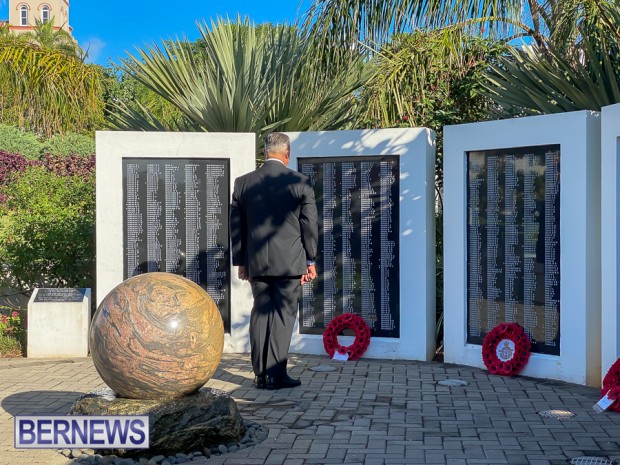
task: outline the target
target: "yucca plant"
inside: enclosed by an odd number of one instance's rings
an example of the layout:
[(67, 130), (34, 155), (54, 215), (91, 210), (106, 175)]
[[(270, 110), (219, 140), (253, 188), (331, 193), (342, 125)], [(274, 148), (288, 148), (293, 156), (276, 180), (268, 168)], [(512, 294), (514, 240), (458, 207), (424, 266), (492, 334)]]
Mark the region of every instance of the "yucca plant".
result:
[(589, 45), (584, 47), (582, 56), (574, 61), (561, 55), (552, 47), (543, 53), (537, 48), (518, 49), (512, 48), (509, 55), (501, 60), (501, 64), (493, 67), (488, 76), (488, 83), (484, 85), (488, 91), (488, 95), (498, 103), (501, 115), (524, 114), (546, 114), (580, 110), (584, 109), (598, 111), (604, 106), (620, 102), (620, 90), (619, 86), (620, 68), (609, 56)]
[(131, 77), (170, 103), (182, 113), (182, 119), (174, 125), (158, 120), (146, 106), (127, 101), (117, 101), (108, 119), (113, 128), (131, 130), (179, 130), (233, 132), (255, 132), (260, 136), (272, 130), (315, 130), (345, 127), (351, 120), (356, 101), (352, 93), (365, 82), (367, 73), (360, 59), (337, 71), (327, 83), (325, 73), (312, 62), (307, 44), (296, 28), (291, 26), (264, 26), (257, 28), (247, 20), (234, 22), (220, 19), (209, 26), (199, 25), (201, 37), (197, 43), (178, 40), (147, 47), (123, 61), (123, 70)]

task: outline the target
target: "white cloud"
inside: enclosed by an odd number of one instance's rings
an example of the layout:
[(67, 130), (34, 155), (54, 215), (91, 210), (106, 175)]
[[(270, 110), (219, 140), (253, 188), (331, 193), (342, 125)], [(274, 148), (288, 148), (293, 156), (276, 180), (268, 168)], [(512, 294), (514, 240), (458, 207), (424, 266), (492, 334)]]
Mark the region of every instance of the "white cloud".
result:
[(84, 51), (88, 53), (88, 56), (86, 60), (87, 63), (96, 63), (102, 52), (107, 44), (100, 39), (95, 37), (96, 38), (91, 38), (80, 44)]

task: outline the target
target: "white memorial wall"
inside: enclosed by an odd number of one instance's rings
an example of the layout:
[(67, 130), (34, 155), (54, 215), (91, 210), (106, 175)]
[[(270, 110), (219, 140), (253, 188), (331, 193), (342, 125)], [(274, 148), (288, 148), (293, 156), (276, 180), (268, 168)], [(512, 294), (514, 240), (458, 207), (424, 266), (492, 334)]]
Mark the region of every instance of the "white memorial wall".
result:
[(597, 113), (583, 111), (569, 113), (451, 126), (444, 128), (444, 345), (446, 362), (483, 367), (481, 345), (486, 333), (503, 321), (520, 323), (533, 341), (533, 351), (523, 375), (598, 386), (600, 382), (601, 359), (600, 216), (600, 117)]
[[(435, 348), (435, 283), (434, 134), (428, 129), (388, 129), (380, 130), (309, 133), (291, 133), (292, 155), (289, 167), (305, 173), (317, 183), (320, 225), (319, 278), (310, 286), (305, 286), (299, 322), (295, 330), (291, 352), (324, 354), (321, 332), (331, 319), (344, 312), (360, 313), (372, 328), (372, 341), (366, 357), (430, 360)], [(226, 254), (228, 204), (235, 178), (255, 169), (255, 136), (250, 134), (109, 132), (97, 132), (97, 299), (99, 303), (109, 291), (128, 277), (140, 273), (158, 271), (176, 272), (201, 283), (218, 304), (229, 327), (225, 340), (225, 352), (249, 352), (248, 328), (252, 299), (250, 285), (237, 279), (237, 268), (223, 262), (231, 259)], [(340, 336), (341, 343), (348, 345), (354, 340), (351, 336)]]
[[(304, 286), (298, 322), (294, 330), (291, 351), (296, 353), (325, 354), (322, 337), (323, 330), (338, 314), (354, 312), (363, 317), (371, 330), (371, 343), (364, 357), (373, 358), (427, 360), (433, 359), (435, 347), (435, 280), (434, 133), (427, 128), (288, 133), (291, 139), (291, 156), (289, 167), (307, 175), (315, 189), (319, 221), (319, 236), (318, 279)], [(353, 336), (339, 336), (340, 345), (351, 345), (354, 340)]]
[(255, 134), (134, 132), (104, 132), (96, 134), (97, 164), (97, 305), (116, 286), (129, 277), (142, 273), (161, 271), (178, 273), (199, 284), (210, 294), (221, 310), (226, 329), (224, 351), (229, 352), (249, 352), (249, 312), (252, 305), (251, 288), (240, 279), (230, 263), (228, 224), (229, 205), (234, 179), (255, 169)]
[(620, 104), (604, 107), (601, 113), (602, 122), (601, 137), (601, 203), (602, 221), (601, 225), (602, 251), (601, 255), (602, 265), (601, 285), (602, 289), (602, 324), (601, 343), (602, 351), (601, 376), (604, 377), (610, 367), (620, 356), (620, 303), (618, 299), (620, 287), (619, 258), (618, 253), (620, 249), (618, 246), (620, 238), (618, 225), (620, 204), (619, 200), (620, 174), (618, 160), (620, 153)]

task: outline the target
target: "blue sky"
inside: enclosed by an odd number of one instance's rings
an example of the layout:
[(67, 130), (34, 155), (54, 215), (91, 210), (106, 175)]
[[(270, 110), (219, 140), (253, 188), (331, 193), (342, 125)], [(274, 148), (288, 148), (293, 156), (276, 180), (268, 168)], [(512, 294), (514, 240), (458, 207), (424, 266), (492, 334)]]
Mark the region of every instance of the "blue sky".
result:
[[(160, 43), (162, 39), (186, 37), (192, 40), (199, 36), (196, 21), (215, 19), (219, 16), (234, 18), (238, 15), (247, 16), (256, 23), (269, 22), (280, 23), (286, 21), (290, 23), (302, 15), (312, 3), (311, 0), (187, 0), (180, 1), (147, 0), (107, 0), (103, 1), (87, 0), (70, 0), (70, 20), (74, 36), (82, 47), (89, 50), (90, 57), (88, 61), (107, 66), (110, 59), (115, 62), (126, 56), (125, 50), (133, 52), (145, 44)], [(0, 0), (0, 19), (8, 19), (8, 0)]]

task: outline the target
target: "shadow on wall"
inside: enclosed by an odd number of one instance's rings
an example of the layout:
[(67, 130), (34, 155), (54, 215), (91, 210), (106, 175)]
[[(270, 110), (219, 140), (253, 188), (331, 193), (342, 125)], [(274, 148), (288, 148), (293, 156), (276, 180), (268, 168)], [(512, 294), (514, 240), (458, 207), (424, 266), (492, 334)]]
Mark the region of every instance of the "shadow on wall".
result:
[[(259, 213), (260, 223), (254, 232), (255, 246), (254, 253), (260, 254), (264, 252), (270, 241), (280, 229), (289, 225), (294, 217), (290, 214), (291, 209), (299, 211), (299, 207), (288, 202), (296, 202), (295, 197), (290, 194), (294, 184), (300, 182), (297, 174), (294, 170), (289, 173), (275, 175), (271, 174), (266, 175), (263, 183), (259, 186), (249, 186), (245, 193), (250, 208)], [(185, 250), (179, 250), (178, 259), (172, 267), (175, 274), (187, 276), (190, 269), (198, 268), (200, 285), (206, 290), (206, 270), (213, 267), (213, 263), (226, 263), (225, 260), (230, 260), (230, 251), (229, 246), (223, 251), (226, 258), (222, 259), (222, 248), (216, 246), (200, 252), (193, 257), (185, 256)], [(238, 309), (230, 307), (231, 314), (236, 314), (236, 318), (232, 319), (223, 314), (226, 332), (248, 332), (251, 308)], [(146, 260), (130, 271), (130, 277), (149, 272), (160, 272), (168, 268), (163, 260)], [(228, 283), (224, 281), (222, 285), (228, 293), (227, 299), (232, 303), (231, 294), (233, 275)], [(164, 227), (157, 233), (163, 246), (165, 242)], [(236, 268), (230, 267), (230, 273), (236, 273)], [(249, 291), (249, 284), (244, 282), (240, 286), (247, 286)], [(185, 248), (182, 244), (178, 249)], [(219, 268), (216, 272), (223, 272)], [(217, 296), (212, 295), (215, 301)], [(273, 207), (278, 204), (280, 208)]]

